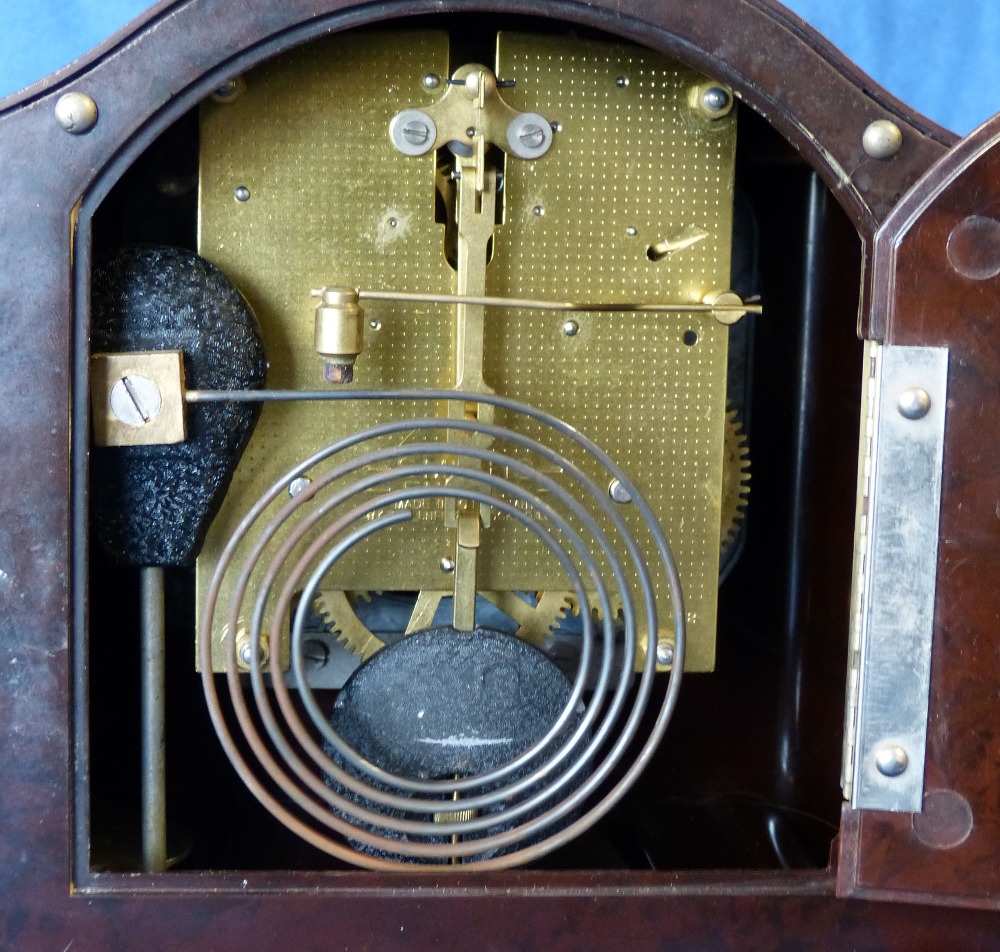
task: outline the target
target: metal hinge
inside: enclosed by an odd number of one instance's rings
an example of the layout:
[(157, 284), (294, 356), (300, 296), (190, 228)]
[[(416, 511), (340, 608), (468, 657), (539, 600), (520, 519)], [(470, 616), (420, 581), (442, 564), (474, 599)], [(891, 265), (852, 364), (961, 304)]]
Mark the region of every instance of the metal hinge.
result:
[(872, 341), (866, 341), (864, 349), (858, 472), (854, 543), (853, 570), (843, 751), (841, 782), (844, 798), (850, 802), (852, 795), (855, 746), (857, 727), (858, 689), (860, 677), (860, 650), (863, 598), (867, 584), (867, 534), (872, 465), (872, 448), (875, 429), (875, 408), (877, 401), (877, 381), (875, 367), (881, 345)]
[(856, 808), (919, 812), (922, 802), (945, 423), (948, 351), (941, 348), (889, 346), (868, 342), (865, 349), (852, 600), (842, 781), (845, 798)]

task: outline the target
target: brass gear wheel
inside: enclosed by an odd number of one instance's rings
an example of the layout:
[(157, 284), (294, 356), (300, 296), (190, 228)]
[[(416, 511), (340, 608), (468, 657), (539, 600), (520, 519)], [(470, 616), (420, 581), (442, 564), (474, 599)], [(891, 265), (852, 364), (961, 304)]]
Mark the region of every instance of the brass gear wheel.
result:
[[(546, 643), (549, 633), (573, 608), (572, 602), (565, 592), (538, 592), (534, 606), (515, 592), (482, 591), (478, 594), (488, 600), (519, 625), (515, 635), (541, 649)], [(313, 609), (324, 619), (335, 638), (363, 662), (385, 646), (385, 642), (365, 626), (358, 617), (355, 607), (360, 599), (369, 601), (374, 593), (322, 590), (317, 594)], [(442, 598), (452, 596), (451, 590), (423, 590), (419, 593), (406, 628), (406, 634), (430, 627)]]
[(359, 599), (370, 600), (373, 594), (369, 592), (348, 592), (337, 590), (322, 590), (317, 594), (313, 610), (323, 618), (330, 632), (355, 655), (363, 661), (368, 659), (384, 646), (385, 642), (367, 628), (360, 620), (355, 611), (355, 605)]
[(736, 540), (741, 522), (745, 516), (749, 492), (749, 484), (751, 476), (749, 450), (746, 436), (742, 429), (742, 424), (735, 409), (731, 409), (726, 412), (721, 507), (720, 551), (723, 555)]
[[(736, 410), (731, 409), (726, 412), (721, 507), (720, 551), (724, 554), (736, 539), (747, 505), (750, 476), (750, 461), (747, 440)], [(539, 648), (543, 648), (552, 632), (567, 616), (579, 614), (580, 609), (572, 592), (545, 591), (536, 593), (534, 606), (513, 591), (480, 591), (479, 595), (488, 600), (519, 625), (516, 636)], [(314, 607), (338, 641), (361, 661), (365, 661), (385, 646), (385, 642), (361, 623), (354, 608), (360, 600), (370, 601), (374, 593), (363, 591), (322, 590), (318, 593)], [(406, 634), (430, 627), (442, 598), (450, 596), (451, 590), (421, 590), (406, 627)]]

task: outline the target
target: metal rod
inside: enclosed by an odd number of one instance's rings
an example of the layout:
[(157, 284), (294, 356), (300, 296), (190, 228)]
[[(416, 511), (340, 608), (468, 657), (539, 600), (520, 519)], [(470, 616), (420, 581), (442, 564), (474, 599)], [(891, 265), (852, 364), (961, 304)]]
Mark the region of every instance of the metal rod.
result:
[(164, 571), (162, 567), (146, 567), (141, 570), (141, 604), (142, 766), (142, 836), (143, 870), (160, 872), (166, 868), (167, 855), (166, 834), (165, 705), (165, 638)]
[(359, 300), (420, 303), (459, 304), (478, 306), (514, 308), (562, 312), (634, 312), (679, 313), (748, 313), (761, 314), (763, 309), (761, 304), (715, 305), (703, 303), (595, 302), (567, 302), (458, 294), (454, 295), (429, 293), (358, 289)]
[[(453, 599), (453, 627), (460, 631), (473, 631), (476, 626), (478, 539), (475, 546), (464, 545), (462, 535), (474, 532), (477, 538), (480, 530), (480, 516), (477, 508), (473, 513), (459, 510), (458, 517), (459, 525), (456, 533)], [(470, 526), (474, 519), (474, 525)]]

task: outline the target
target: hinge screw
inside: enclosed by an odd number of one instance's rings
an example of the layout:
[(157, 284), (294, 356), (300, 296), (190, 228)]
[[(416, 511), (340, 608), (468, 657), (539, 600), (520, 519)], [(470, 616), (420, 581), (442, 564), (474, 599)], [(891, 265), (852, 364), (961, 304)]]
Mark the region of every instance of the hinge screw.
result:
[(904, 748), (896, 744), (886, 744), (876, 751), (875, 761), (877, 770), (884, 776), (892, 778), (899, 776), (906, 771), (909, 761), (908, 755)]
[(912, 387), (905, 390), (900, 394), (897, 405), (899, 413), (908, 420), (917, 420), (926, 416), (930, 409), (932, 401), (928, 392), (920, 387)]

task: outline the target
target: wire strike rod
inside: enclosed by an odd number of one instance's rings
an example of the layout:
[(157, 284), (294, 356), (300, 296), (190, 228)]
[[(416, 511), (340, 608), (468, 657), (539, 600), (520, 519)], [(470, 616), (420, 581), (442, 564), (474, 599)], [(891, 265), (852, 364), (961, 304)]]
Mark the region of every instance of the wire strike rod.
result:
[(166, 869), (167, 856), (166, 825), (165, 700), (165, 622), (164, 571), (162, 567), (145, 567), (141, 570), (141, 608), (142, 772), (142, 837), (143, 869), (149, 873)]
[(569, 302), (458, 294), (443, 294), (364, 289), (358, 289), (358, 299), (394, 302), (454, 304), (561, 312), (640, 312), (663, 313), (762, 313), (762, 304), (717, 304), (697, 302), (684, 303), (630, 302)]

